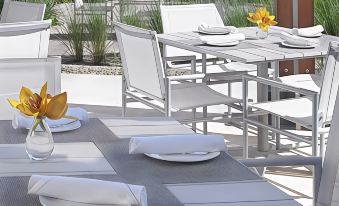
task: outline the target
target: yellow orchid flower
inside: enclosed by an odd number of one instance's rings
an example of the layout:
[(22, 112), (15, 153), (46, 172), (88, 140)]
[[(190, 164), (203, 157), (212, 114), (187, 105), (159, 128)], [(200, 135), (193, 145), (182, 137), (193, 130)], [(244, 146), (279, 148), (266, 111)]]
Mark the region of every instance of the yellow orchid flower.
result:
[(65, 116), (68, 107), (67, 104), (67, 93), (65, 92), (61, 94), (57, 95), (53, 97), (47, 93), (47, 82), (41, 88), (40, 94), (34, 93), (29, 89), (25, 87), (22, 87), (19, 97), (19, 101), (11, 99), (7, 99), (11, 106), (17, 109), (22, 113), (26, 115), (40, 118), (47, 117), (51, 119), (56, 120), (61, 118)]
[(250, 22), (255, 23), (260, 27), (263, 31), (268, 32), (269, 27), (272, 26), (276, 25), (279, 23), (275, 21), (275, 16), (271, 16), (269, 11), (267, 11), (266, 7), (262, 7), (264, 8), (258, 8), (255, 13), (249, 13), (248, 17), (247, 18)]

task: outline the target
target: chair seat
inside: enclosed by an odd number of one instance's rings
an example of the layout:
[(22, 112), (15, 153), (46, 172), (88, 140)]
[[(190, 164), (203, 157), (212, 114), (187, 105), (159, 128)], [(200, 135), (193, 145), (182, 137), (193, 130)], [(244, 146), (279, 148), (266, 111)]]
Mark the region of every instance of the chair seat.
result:
[(303, 98), (298, 98), (281, 100), (261, 103), (258, 103), (250, 104), (251, 107), (261, 110), (263, 110), (272, 114), (274, 114), (292, 122), (301, 124), (307, 128), (311, 128), (312, 122), (312, 102), (309, 98), (301, 97)]
[(183, 110), (201, 107), (222, 104), (227, 104), (238, 103), (242, 102), (242, 100), (226, 96), (212, 89), (205, 84), (201, 83), (197, 84), (193, 83), (184, 83), (180, 84), (172, 84), (172, 91), (171, 95), (172, 101), (172, 109), (179, 110)]
[(281, 77), (276, 80), (279, 81), (285, 84), (296, 87), (311, 90), (320, 93), (320, 89), (322, 84), (322, 76), (318, 74), (296, 74), (298, 75), (293, 75)]

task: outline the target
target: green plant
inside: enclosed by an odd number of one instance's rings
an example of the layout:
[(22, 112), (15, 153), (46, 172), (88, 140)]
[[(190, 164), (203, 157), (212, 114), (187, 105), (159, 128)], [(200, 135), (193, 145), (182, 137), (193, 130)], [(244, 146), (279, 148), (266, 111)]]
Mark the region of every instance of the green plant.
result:
[(100, 65), (101, 64), (105, 61), (105, 57), (107, 52), (107, 49), (111, 42), (107, 43), (108, 35), (105, 17), (99, 14), (93, 12), (87, 19), (87, 23), (85, 25), (88, 37), (88, 41), (86, 42), (85, 47), (88, 50), (92, 57), (92, 63), (96, 65)]
[(83, 51), (84, 43), (83, 45), (84, 35), (83, 33), (84, 27), (82, 23), (77, 21), (74, 16), (71, 12), (68, 12), (67, 18), (61, 23), (59, 33), (66, 37), (65, 38), (61, 38), (61, 42), (67, 47), (67, 50), (70, 55), (74, 56), (75, 61), (82, 61), (83, 59)]
[(339, 16), (339, 1), (337, 0), (315, 0), (315, 20), (317, 24), (319, 24), (323, 25), (325, 29), (327, 34), (338, 36), (339, 36), (339, 20), (338, 22)]
[(154, 2), (156, 4), (148, 5), (146, 7), (148, 21), (147, 19), (147, 29), (149, 29), (157, 32), (158, 33), (163, 33), (162, 18), (161, 20), (160, 6)]

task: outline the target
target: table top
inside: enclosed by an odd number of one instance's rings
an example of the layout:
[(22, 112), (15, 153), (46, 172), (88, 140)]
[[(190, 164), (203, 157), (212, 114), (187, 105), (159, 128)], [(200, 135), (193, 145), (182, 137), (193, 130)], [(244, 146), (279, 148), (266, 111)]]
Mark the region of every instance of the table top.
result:
[[(228, 182), (241, 181), (259, 181), (262, 185), (263, 179), (258, 176), (226, 153), (223, 153), (218, 157), (212, 160), (198, 163), (178, 163), (161, 161), (149, 158), (144, 155), (128, 155), (129, 139), (118, 139), (99, 119), (91, 119), (87, 122), (85, 122), (81, 128), (73, 131), (54, 134), (54, 138), (55, 142), (94, 142), (107, 160), (117, 173), (117, 175), (83, 175), (83, 177), (113, 181), (118, 181), (131, 184), (144, 185), (147, 191), (149, 206), (155, 205), (159, 206), (164, 205), (183, 205), (172, 190), (179, 184), (198, 184)], [(0, 205), (12, 206), (17, 205), (24, 205), (31, 206), (40, 205), (38, 197), (27, 195), (27, 186), (29, 177), (0, 177)], [(0, 121), (0, 144), (11, 144), (24, 143), (27, 130), (14, 130), (11, 126), (11, 121)], [(277, 190), (278, 198), (282, 197), (286, 202), (286, 195)], [(290, 203), (295, 200), (287, 199)], [(168, 184), (173, 187), (167, 187)]]
[(312, 39), (317, 40), (321, 43), (316, 48), (304, 49), (288, 48), (281, 45), (282, 39), (276, 36), (269, 35), (281, 31), (290, 31), (290, 29), (279, 27), (271, 27), (268, 38), (263, 40), (256, 39), (256, 27), (247, 27), (245, 28), (239, 28), (239, 31), (245, 34), (246, 40), (241, 42), (239, 45), (228, 47), (223, 47), (209, 46), (202, 43), (199, 39), (200, 34), (196, 32), (183, 32), (163, 34), (158, 35), (159, 42), (163, 43), (163, 44), (199, 53), (211, 55), (221, 58), (246, 63), (257, 63), (275, 61), (291, 60), (298, 59), (320, 57), (326, 56), (329, 44), (332, 41), (339, 41), (339, 37), (336, 37), (327, 35), (323, 35), (319, 38), (314, 38)]

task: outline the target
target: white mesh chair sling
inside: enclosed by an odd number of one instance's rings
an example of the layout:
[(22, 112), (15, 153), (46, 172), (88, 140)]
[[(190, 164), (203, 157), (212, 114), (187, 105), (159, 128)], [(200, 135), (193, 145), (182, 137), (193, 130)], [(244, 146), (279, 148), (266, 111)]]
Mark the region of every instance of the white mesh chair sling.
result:
[(5, 0), (1, 14), (0, 23), (10, 23), (21, 22), (38, 21), (42, 21), (44, 17), (46, 5), (45, 4), (31, 3), (17, 1)]
[[(339, 85), (339, 42), (331, 42), (328, 54), (321, 87), (320, 93), (316, 91), (310, 90), (304, 88), (296, 87), (279, 82), (251, 76), (246, 74), (243, 78), (244, 94), (244, 154), (247, 158), (247, 124), (265, 128), (274, 132), (308, 143), (312, 145), (312, 155), (318, 155), (318, 138), (320, 135), (320, 155), (324, 154), (325, 141), (323, 134), (328, 132), (328, 128), (324, 127), (331, 122), (332, 118), (333, 110)], [(261, 103), (248, 104), (247, 87), (248, 81), (255, 81), (269, 86), (299, 94), (304, 96), (297, 98), (287, 99)], [(257, 110), (257, 115), (260, 115), (264, 113), (269, 113), (276, 117), (282, 118), (301, 125), (306, 128), (312, 131), (312, 139), (310, 140), (302, 136), (280, 129), (278, 125), (275, 127), (263, 124), (254, 120), (253, 118), (249, 118), (249, 115), (256, 115), (255, 113), (249, 114), (248, 108), (253, 108)]]
[(253, 159), (241, 160), (245, 165), (249, 167), (258, 167), (291, 166), (314, 165), (314, 171), (313, 175), (314, 179), (314, 186), (313, 205), (318, 206), (339, 206), (339, 149), (338, 151), (339, 140), (338, 136), (339, 132), (339, 99), (338, 97), (333, 105), (334, 109), (333, 116), (332, 125), (329, 133), (328, 142), (323, 164), (322, 163), (322, 157), (311, 157), (289, 156), (279, 157), (275, 158), (259, 159)]
[[(172, 111), (186, 110), (193, 109), (200, 107), (224, 104), (228, 104), (239, 103), (240, 100), (223, 95), (211, 89), (204, 83), (192, 83), (196, 80), (205, 78), (208, 83), (210, 77), (203, 74), (196, 74), (179, 76), (165, 77), (163, 65), (156, 34), (156, 32), (137, 28), (119, 23), (115, 23), (115, 28), (122, 60), (123, 68), (123, 85), (122, 98), (123, 116), (125, 115), (126, 105), (126, 96), (145, 104), (166, 114), (166, 116), (171, 116)], [(177, 84), (172, 83), (176, 81), (186, 81), (189, 80), (193, 81)], [(231, 77), (228, 74), (225, 78)], [(224, 74), (221, 74), (221, 79)]]

